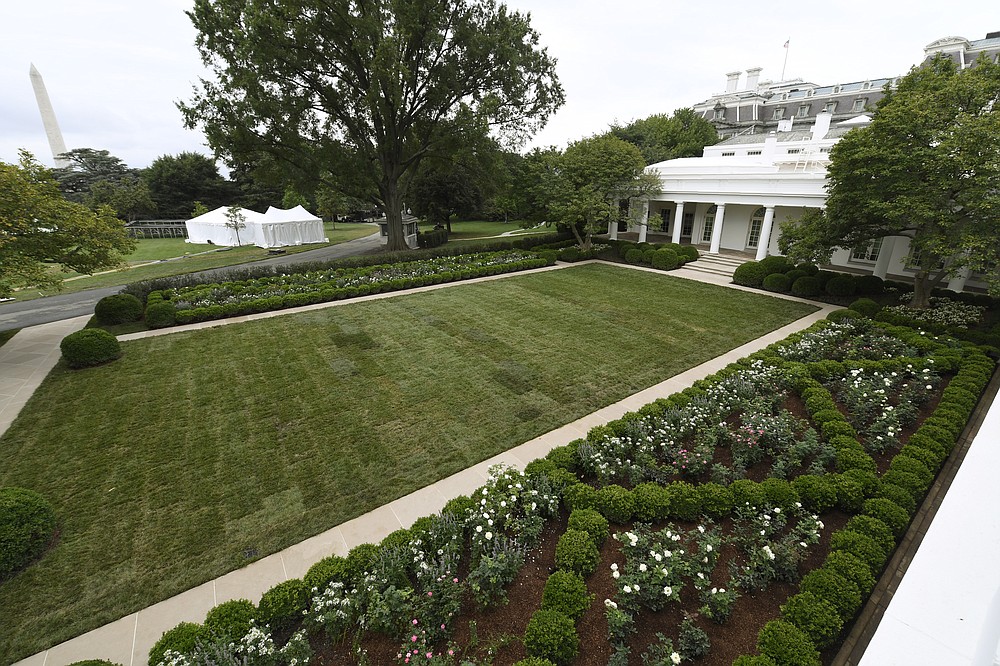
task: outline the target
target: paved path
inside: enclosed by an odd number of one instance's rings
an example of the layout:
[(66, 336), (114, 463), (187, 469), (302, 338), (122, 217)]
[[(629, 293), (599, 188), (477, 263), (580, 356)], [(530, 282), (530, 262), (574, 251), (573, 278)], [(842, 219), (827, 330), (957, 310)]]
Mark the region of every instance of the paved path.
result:
[[(182, 621), (201, 622), (212, 607), (226, 600), (244, 598), (256, 602), (264, 592), (280, 582), (303, 576), (313, 563), (331, 554), (346, 555), (351, 548), (362, 543), (376, 543), (393, 531), (411, 525), (417, 518), (437, 512), (453, 497), (471, 492), (485, 483), (489, 466), (505, 463), (521, 469), (529, 462), (544, 455), (552, 449), (584, 436), (593, 427), (618, 418), (656, 399), (668, 396), (721, 369), (730, 363), (808, 326), (824, 317), (834, 306), (822, 305), (820, 310), (718, 357), (487, 460), (261, 560), (18, 662), (18, 666), (63, 666), (83, 659), (105, 659), (127, 666), (146, 666), (149, 650), (162, 634)], [(294, 309), (121, 336), (123, 340), (167, 334), (190, 328), (202, 328), (303, 311), (456, 286), (473, 281), (465, 281)], [(703, 281), (722, 282), (724, 278), (680, 269), (670, 275)], [(2, 350), (32, 329), (17, 334)], [(568, 266), (563, 264), (539, 270), (560, 270)], [(663, 273), (642, 267), (629, 267), (635, 270)], [(502, 279), (518, 273), (480, 279)], [(732, 288), (757, 292), (728, 284)], [(793, 297), (782, 298), (807, 302)]]

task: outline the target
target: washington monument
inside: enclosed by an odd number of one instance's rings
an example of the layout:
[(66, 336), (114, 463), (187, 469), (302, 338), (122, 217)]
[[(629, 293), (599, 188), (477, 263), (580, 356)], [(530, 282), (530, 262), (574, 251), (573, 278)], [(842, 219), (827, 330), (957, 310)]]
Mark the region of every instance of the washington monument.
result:
[(29, 73), (46, 134), (53, 156), (54, 163), (57, 168), (69, 167), (71, 162), (59, 156), (67, 152), (67, 148), (58, 125), (55, 114), (46, 90), (44, 82), (40, 74), (33, 64), (31, 64)]

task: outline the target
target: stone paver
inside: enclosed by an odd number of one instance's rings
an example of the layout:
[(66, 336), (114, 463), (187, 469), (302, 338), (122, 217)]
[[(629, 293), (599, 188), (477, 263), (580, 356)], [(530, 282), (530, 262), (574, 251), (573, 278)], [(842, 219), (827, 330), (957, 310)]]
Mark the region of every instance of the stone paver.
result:
[[(489, 467), (502, 462), (522, 470), (526, 464), (557, 447), (584, 436), (593, 427), (620, 417), (656, 399), (666, 397), (719, 370), (734, 361), (823, 318), (834, 306), (822, 306), (819, 311), (718, 357), (491, 458), (304, 541), (202, 585), (18, 662), (16, 666), (63, 666), (79, 659), (108, 658), (126, 666), (145, 666), (149, 650), (162, 633), (183, 621), (201, 622), (212, 606), (234, 598), (247, 598), (256, 603), (268, 588), (294, 577), (301, 577), (313, 563), (331, 554), (345, 555), (349, 549), (363, 543), (376, 543), (393, 531), (410, 525), (417, 518), (438, 512), (450, 498), (470, 493), (487, 481)], [(123, 341), (200, 329), (352, 303), (432, 290), (473, 282), (469, 281), (421, 288), (274, 312), (119, 336)], [(48, 355), (39, 382), (59, 358), (58, 342), (64, 335), (85, 325), (87, 316), (72, 320), (25, 329), (0, 349), (14, 355), (28, 354), (23, 350), (45, 336), (55, 350)], [(726, 285), (723, 277), (682, 269), (670, 275)], [(26, 345), (11, 349), (7, 348), (26, 332), (46, 328), (25, 336)], [(4, 357), (0, 354), (0, 383), (10, 379), (3, 371)], [(476, 281), (502, 279), (510, 275), (486, 277)], [(538, 270), (559, 270), (567, 267), (559, 265)], [(39, 346), (33, 354), (44, 354)], [(788, 300), (808, 301), (786, 296)]]

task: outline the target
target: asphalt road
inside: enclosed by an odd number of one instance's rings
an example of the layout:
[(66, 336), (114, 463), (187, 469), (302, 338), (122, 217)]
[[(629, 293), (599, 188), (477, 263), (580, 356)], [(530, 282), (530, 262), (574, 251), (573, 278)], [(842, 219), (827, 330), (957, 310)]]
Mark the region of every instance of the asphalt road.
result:
[[(123, 287), (117, 286), (58, 295), (28, 301), (0, 303), (0, 331), (37, 325), (85, 315), (93, 314), (95, 304), (103, 297), (119, 292)], [(278, 256), (244, 265), (259, 265), (290, 266), (298, 263), (322, 261), (377, 252), (381, 246), (379, 233), (370, 236), (334, 245), (285, 256)], [(227, 268), (200, 271), (198, 275), (209, 275), (223, 273)]]

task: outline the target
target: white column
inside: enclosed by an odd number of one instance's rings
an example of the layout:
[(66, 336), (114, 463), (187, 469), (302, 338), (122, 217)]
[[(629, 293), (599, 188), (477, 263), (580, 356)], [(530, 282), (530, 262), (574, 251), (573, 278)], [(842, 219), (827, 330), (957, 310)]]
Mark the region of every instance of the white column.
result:
[(947, 285), (947, 289), (958, 292), (962, 292), (968, 279), (972, 273), (968, 268), (962, 267), (955, 276), (950, 279)]
[(773, 224), (774, 210), (775, 206), (769, 206), (765, 208), (765, 213), (759, 238), (757, 252), (755, 258), (757, 262), (763, 259), (768, 255), (768, 250), (770, 243), (770, 238)]
[(892, 256), (896, 238), (891, 236), (883, 238), (873, 271), (873, 275), (885, 279)]
[(613, 211), (609, 223), (608, 233), (610, 240), (618, 240), (618, 218), (619, 208), (618, 199), (611, 201), (611, 210)]
[(672, 242), (676, 244), (680, 243), (682, 225), (683, 223), (683, 218), (685, 202), (681, 201), (677, 201), (675, 206), (674, 225), (672, 232)]
[(639, 230), (638, 243), (642, 243), (646, 242), (648, 226), (649, 202), (648, 198), (641, 201), (639, 221)]
[(723, 226), (725, 209), (725, 203), (718, 203), (711, 238), (709, 253), (718, 255), (721, 241), (721, 235)]

